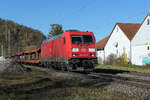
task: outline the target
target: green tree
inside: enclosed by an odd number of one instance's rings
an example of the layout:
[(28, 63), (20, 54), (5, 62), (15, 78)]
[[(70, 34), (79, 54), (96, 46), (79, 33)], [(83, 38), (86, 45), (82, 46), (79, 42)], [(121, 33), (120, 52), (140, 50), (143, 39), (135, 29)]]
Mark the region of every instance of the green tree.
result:
[(51, 25), (51, 29), (48, 35), (48, 39), (52, 37), (63, 33), (63, 29), (62, 25), (58, 24), (51, 24), (50, 27)]
[(11, 51), (10, 49), (11, 54), (13, 54), (17, 52), (20, 52), (24, 50), (31, 50), (37, 48), (39, 48), (42, 42), (46, 37), (38, 30), (33, 29), (29, 27), (22, 25), (20, 25), (10, 20), (4, 20), (0, 18), (0, 55), (1, 53), (1, 45), (3, 45), (4, 56), (7, 56), (8, 54), (8, 32), (10, 32), (10, 43)]

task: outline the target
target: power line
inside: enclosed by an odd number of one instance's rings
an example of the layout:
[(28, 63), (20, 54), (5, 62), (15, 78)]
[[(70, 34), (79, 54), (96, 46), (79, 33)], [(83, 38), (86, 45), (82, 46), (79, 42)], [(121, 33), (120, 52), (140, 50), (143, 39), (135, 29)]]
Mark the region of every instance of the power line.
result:
[(145, 11), (138, 13), (131, 16), (124, 17), (120, 18), (122, 22), (123, 21), (126, 21), (134, 19), (139, 19), (137, 18), (142, 17), (146, 15), (148, 13)]
[[(80, 12), (87, 8), (87, 6), (88, 8), (90, 3), (90, 6), (95, 3), (96, 0), (89, 0), (89, 2), (85, 2), (87, 3), (79, 7), (79, 9), (77, 9), (77, 10), (70, 13), (70, 17), (71, 16), (79, 15), (80, 13), (78, 12)], [(66, 15), (62, 15), (64, 14), (60, 15), (63, 16), (59, 19), (58, 23), (59, 22), (64, 20)]]
[(150, 9), (148, 3), (149, 5), (149, 0), (143, 0), (145, 7), (141, 9), (143, 9), (143, 11), (142, 12), (135, 14), (132, 16), (124, 17), (123, 20), (126, 20), (135, 19), (135, 16), (137, 18), (138, 17), (139, 19), (139, 16), (143, 16), (142, 17), (148, 14), (149, 12), (150, 14)]

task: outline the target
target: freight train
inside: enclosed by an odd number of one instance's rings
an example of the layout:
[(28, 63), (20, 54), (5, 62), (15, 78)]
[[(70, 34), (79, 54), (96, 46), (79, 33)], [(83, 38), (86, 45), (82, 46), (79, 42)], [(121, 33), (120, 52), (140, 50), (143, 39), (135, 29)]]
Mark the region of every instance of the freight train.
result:
[(14, 54), (11, 57), (15, 58), (17, 62), (21, 63), (32, 64), (36, 64), (46, 66), (52, 66), (57, 69), (66, 70), (70, 71), (73, 70), (77, 70), (92, 71), (96, 65), (97, 63), (95, 40), (95, 38), (93, 32), (87, 32), (71, 31), (67, 31), (62, 34), (57, 36), (52, 37), (51, 39), (45, 40), (42, 42), (41, 47), (34, 50), (21, 52)]

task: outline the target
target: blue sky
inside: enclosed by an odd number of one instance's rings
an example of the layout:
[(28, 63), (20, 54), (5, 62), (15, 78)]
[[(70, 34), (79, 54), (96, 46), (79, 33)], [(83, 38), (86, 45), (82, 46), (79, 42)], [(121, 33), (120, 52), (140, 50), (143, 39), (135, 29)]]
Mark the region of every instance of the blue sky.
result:
[(119, 22), (126, 23), (141, 23), (146, 15), (150, 12), (150, 1), (148, 0), (0, 0), (0, 18), (12, 20), (20, 24), (22, 24), (32, 28), (40, 30), (43, 34), (47, 35), (50, 29), (50, 24), (62, 24), (64, 29), (64, 30), (73, 29), (77, 29), (83, 31), (90, 31), (94, 32), (97, 41), (98, 41), (103, 38), (110, 34), (115, 24), (115, 23)]

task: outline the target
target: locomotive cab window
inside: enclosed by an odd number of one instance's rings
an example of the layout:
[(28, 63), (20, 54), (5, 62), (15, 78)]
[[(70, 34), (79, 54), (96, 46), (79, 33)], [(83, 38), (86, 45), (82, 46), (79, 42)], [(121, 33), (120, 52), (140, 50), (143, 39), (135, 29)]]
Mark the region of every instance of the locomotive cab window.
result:
[(93, 43), (93, 39), (91, 35), (73, 35), (71, 36), (72, 44), (73, 44), (86, 43), (84, 44)]
[(72, 35), (71, 38), (73, 44), (75, 44), (82, 43), (82, 36), (76, 35)]
[(93, 43), (93, 39), (91, 35), (83, 35), (83, 39), (84, 43)]

